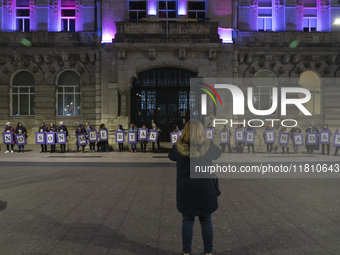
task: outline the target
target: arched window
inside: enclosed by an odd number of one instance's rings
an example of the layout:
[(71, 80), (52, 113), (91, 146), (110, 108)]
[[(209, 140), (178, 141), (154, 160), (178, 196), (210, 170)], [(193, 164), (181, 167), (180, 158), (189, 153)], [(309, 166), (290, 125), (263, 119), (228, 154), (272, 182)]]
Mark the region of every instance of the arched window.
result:
[(57, 83), (58, 87), (58, 115), (71, 116), (76, 116), (80, 115), (81, 106), (81, 102), (80, 81), (80, 77), (76, 72), (72, 71), (64, 71), (59, 75)]
[(253, 81), (253, 100), (254, 108), (258, 110), (266, 110), (271, 108), (272, 104), (272, 91), (273, 87), (277, 87), (278, 84), (276, 76), (274, 73), (268, 70), (263, 70), (256, 73), (254, 78)]
[[(299, 84), (302, 87), (308, 89), (311, 93), (311, 100), (308, 102), (304, 104), (304, 105), (308, 111), (312, 113), (313, 115), (320, 114), (321, 110), (321, 94), (320, 79), (318, 75), (315, 72), (311, 71), (305, 71), (300, 75)], [(299, 95), (303, 97), (305, 96), (301, 95)], [(301, 110), (300, 113), (302, 115)]]
[(35, 115), (35, 105), (34, 101), (35, 93), (33, 86), (35, 83), (33, 75), (27, 71), (20, 71), (13, 77), (12, 84), (12, 114), (17, 116), (22, 115)]

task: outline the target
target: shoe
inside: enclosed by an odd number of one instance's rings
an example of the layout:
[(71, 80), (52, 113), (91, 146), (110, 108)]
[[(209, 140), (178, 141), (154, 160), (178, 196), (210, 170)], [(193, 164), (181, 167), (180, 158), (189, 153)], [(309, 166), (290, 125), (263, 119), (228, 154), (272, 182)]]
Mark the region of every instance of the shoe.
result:
[(15, 151), (11, 150), (11, 154), (12, 153)]
[(136, 152), (137, 152), (137, 150), (133, 151)]
[(9, 150), (7, 150), (3, 153), (9, 153)]
[(131, 154), (133, 151), (134, 150), (131, 150)]

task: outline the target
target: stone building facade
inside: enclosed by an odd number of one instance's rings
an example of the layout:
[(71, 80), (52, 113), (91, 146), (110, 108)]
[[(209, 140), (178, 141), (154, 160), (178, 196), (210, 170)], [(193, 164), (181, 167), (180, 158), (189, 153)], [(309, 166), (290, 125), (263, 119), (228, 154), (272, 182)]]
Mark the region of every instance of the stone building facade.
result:
[[(111, 130), (121, 123), (126, 129), (131, 122), (150, 126), (153, 120), (165, 131), (163, 139), (167, 140), (168, 133), (177, 123), (182, 124), (189, 118), (190, 96), (188, 81), (189, 77), (208, 78), (229, 78), (244, 91), (248, 86), (254, 86), (254, 105), (260, 109), (270, 108), (271, 86), (304, 86), (312, 92), (312, 100), (308, 107), (313, 113), (312, 117), (302, 117), (296, 109), (289, 109), (287, 118), (298, 118), (302, 126), (313, 120), (320, 124), (326, 122), (334, 126), (338, 125), (337, 119), (340, 112), (340, 91), (337, 81), (340, 60), (338, 52), (340, 14), (338, 1), (311, 0), (299, 1), (222, 0), (132, 1), (124, 0), (80, 1), (64, 0), (48, 1), (9, 0), (1, 2), (0, 65), (0, 127), (9, 121), (15, 124), (21, 120), (30, 132), (29, 142), (33, 142), (35, 132), (41, 121), (58, 123), (62, 119), (72, 133), (78, 124), (88, 121), (96, 125), (104, 122)], [(216, 109), (210, 104), (207, 118), (241, 118), (232, 115), (232, 102), (230, 94), (220, 91), (227, 103), (221, 108)], [(250, 83), (253, 78), (269, 78), (279, 80), (274, 84), (268, 85)], [(279, 110), (269, 117), (281, 119)], [(246, 111), (245, 119), (255, 117)], [(310, 78), (314, 79), (312, 83), (308, 84)]]

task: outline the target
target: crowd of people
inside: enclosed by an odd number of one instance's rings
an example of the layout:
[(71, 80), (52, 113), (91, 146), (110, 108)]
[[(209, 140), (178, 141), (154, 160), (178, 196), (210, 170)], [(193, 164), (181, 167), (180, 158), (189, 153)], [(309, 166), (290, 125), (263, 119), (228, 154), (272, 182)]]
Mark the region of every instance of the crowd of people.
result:
[[(105, 124), (100, 124), (98, 131), (95, 126), (90, 124), (88, 121), (85, 125), (81, 124), (76, 128), (75, 133), (76, 138), (79, 134), (84, 134), (88, 138), (89, 131), (94, 130), (98, 133), (97, 141), (93, 141), (89, 140), (89, 153), (100, 152), (109, 152), (111, 147), (113, 146), (109, 146), (109, 139), (99, 139), (99, 131), (100, 130), (106, 130), (108, 134), (108, 130), (105, 126)], [(60, 147), (60, 153), (66, 153), (66, 143), (60, 144), (57, 143), (56, 134), (59, 133), (65, 133), (66, 139), (69, 137), (69, 133), (68, 128), (64, 124), (62, 120), (57, 127), (53, 121), (48, 127), (43, 121), (37, 130), (37, 132), (42, 133), (49, 133), (51, 132), (55, 134), (55, 138), (53, 144), (49, 144), (51, 153), (56, 152), (56, 146), (59, 145)], [(24, 152), (25, 145), (19, 145), (15, 138), (17, 134), (24, 134), (27, 139), (27, 129), (23, 126), (21, 122), (18, 123), (16, 128), (12, 127), (11, 123), (7, 121), (4, 133), (13, 133), (13, 140), (10, 144), (6, 144), (6, 149), (5, 153), (14, 153), (14, 146), (18, 144), (18, 152)], [(118, 125), (117, 130), (115, 131), (131, 132), (135, 132), (139, 138), (139, 130), (134, 123), (131, 123), (129, 129), (125, 130), (122, 125)], [(152, 151), (155, 153), (161, 151), (160, 145), (159, 134), (156, 139), (152, 144)], [(152, 131), (162, 132), (161, 131), (154, 122), (149, 130), (144, 124), (141, 128), (148, 130), (145, 135), (147, 135)], [(140, 152), (145, 153), (148, 140), (146, 139), (137, 140), (140, 145)], [(129, 146), (129, 150), (132, 152), (138, 152), (137, 147), (137, 142), (128, 142)], [(77, 152), (85, 152), (85, 148), (87, 143), (81, 145), (76, 141)], [(41, 153), (45, 153), (48, 151), (48, 147), (47, 143), (42, 143), (44, 144), (40, 144), (41, 148)], [(124, 142), (119, 143), (118, 148), (119, 152), (124, 151)], [(155, 149), (157, 144), (157, 150)]]

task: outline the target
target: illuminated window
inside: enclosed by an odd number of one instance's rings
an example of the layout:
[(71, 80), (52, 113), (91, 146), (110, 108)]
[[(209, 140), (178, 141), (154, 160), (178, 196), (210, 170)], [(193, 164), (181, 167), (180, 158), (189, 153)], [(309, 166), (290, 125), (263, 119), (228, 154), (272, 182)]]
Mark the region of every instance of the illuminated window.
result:
[(78, 74), (72, 71), (65, 71), (59, 75), (58, 82), (58, 91), (57, 95), (58, 99), (58, 115), (71, 116), (79, 116), (81, 109), (81, 93), (79, 85), (80, 85), (80, 78)]
[(303, 3), (303, 31), (305, 32), (309, 32), (316, 31), (317, 29), (317, 5), (316, 0), (304, 0)]
[(258, 31), (272, 31), (272, 1), (270, 0), (262, 0), (258, 2)]
[(129, 1), (129, 17), (130, 21), (138, 21), (139, 19), (146, 18), (147, 1)]
[(61, 3), (61, 31), (65, 31), (74, 32), (75, 30), (75, 1), (69, 0), (62, 0)]
[(195, 19), (205, 19), (205, 1), (189, 1), (188, 4), (188, 18)]
[[(314, 115), (317, 115), (321, 113), (321, 92), (320, 79), (318, 75), (315, 72), (311, 71), (304, 71), (300, 76), (299, 85), (304, 88), (308, 89), (311, 93), (311, 100), (304, 104), (304, 106), (308, 111)], [(303, 114), (300, 110), (300, 115), (304, 115)], [(299, 96), (304, 97), (304, 94)]]
[(14, 76), (12, 82), (12, 115), (20, 116), (21, 115), (35, 115), (35, 104), (34, 100), (35, 96), (35, 92), (33, 87), (35, 83), (33, 75), (29, 72), (25, 71), (21, 71)]
[(16, 3), (16, 31), (25, 32), (29, 32), (30, 30), (30, 8), (29, 1), (27, 0), (17, 0)]
[(158, 10), (159, 18), (176, 18), (177, 6), (177, 2), (175, 1), (159, 1), (158, 4)]

